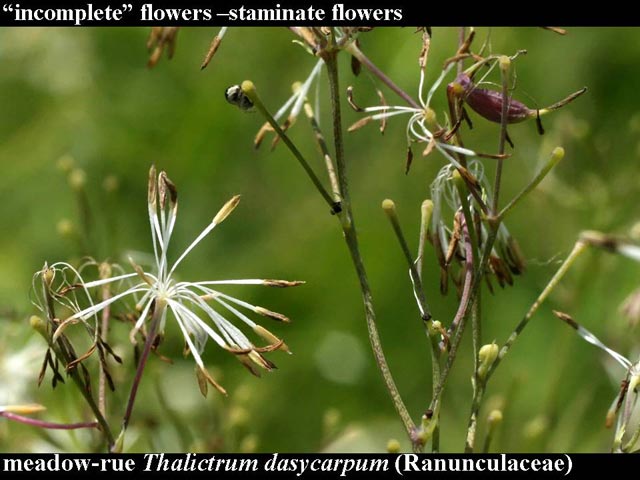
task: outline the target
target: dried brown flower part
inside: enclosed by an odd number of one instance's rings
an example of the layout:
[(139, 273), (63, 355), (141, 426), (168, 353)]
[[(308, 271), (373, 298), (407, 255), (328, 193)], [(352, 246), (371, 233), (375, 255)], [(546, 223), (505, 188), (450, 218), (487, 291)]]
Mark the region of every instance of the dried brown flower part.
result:
[(171, 59), (175, 52), (176, 40), (179, 27), (152, 27), (146, 46), (148, 51), (150, 52), (150, 56), (147, 65), (149, 68), (153, 68), (159, 61), (165, 49), (166, 49), (168, 58)]

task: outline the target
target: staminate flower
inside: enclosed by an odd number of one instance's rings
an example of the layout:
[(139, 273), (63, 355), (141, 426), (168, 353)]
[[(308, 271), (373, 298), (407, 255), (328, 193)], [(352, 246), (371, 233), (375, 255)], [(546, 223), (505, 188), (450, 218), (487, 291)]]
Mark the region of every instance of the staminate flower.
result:
[(399, 115), (410, 115), (407, 125), (406, 132), (409, 156), (407, 163), (407, 171), (411, 162), (411, 146), (412, 142), (426, 143), (426, 147), (423, 153), (424, 157), (436, 149), (452, 164), (458, 168), (463, 169), (462, 165), (451, 153), (455, 153), (471, 157), (479, 156), (472, 150), (448, 143), (443, 136), (447, 130), (438, 125), (435, 112), (430, 106), (434, 95), (450, 71), (454, 68), (455, 64), (451, 63), (445, 67), (428, 92), (425, 99), (424, 93), (425, 89), (425, 61), (421, 55), (420, 64), (420, 77), (418, 89), (418, 95), (419, 105), (415, 106), (397, 105), (383, 105), (363, 108), (357, 107), (349, 94), (349, 100), (352, 107), (357, 111), (372, 114), (361, 119), (350, 127), (348, 131), (354, 131), (358, 129), (372, 121), (385, 121), (389, 118)]
[[(171, 263), (168, 257), (169, 245), (176, 221), (177, 207), (177, 190), (164, 171), (157, 174), (155, 167), (151, 167), (149, 174), (148, 199), (148, 209), (155, 263), (155, 270), (149, 273), (129, 259), (135, 272), (84, 283), (81, 287), (86, 290), (125, 280), (132, 282), (130, 287), (106, 300), (77, 311), (60, 324), (54, 335), (54, 341), (68, 325), (86, 321), (108, 306), (126, 297), (133, 297), (136, 301), (136, 309), (140, 314), (130, 335), (131, 341), (135, 343), (135, 334), (144, 327), (146, 321), (150, 319), (147, 336), (155, 337), (155, 332), (163, 332), (168, 314), (174, 318), (182, 333), (187, 347), (199, 369), (199, 378), (201, 390), (206, 393), (206, 380), (222, 393), (227, 393), (208, 373), (201, 356), (207, 342), (210, 338), (223, 349), (234, 354), (251, 372), (257, 375), (254, 364), (269, 371), (276, 366), (264, 357), (263, 353), (278, 350), (289, 352), (287, 345), (268, 330), (257, 324), (240, 310), (244, 309), (283, 322), (289, 322), (288, 318), (281, 314), (248, 303), (223, 293), (212, 287), (220, 285), (262, 285), (274, 287), (287, 287), (299, 285), (304, 282), (265, 279), (219, 280), (192, 282), (178, 280), (175, 275), (176, 269), (187, 256), (214, 228), (225, 220), (238, 204), (240, 197), (236, 195), (224, 205), (213, 219), (177, 259)], [(249, 327), (259, 336), (268, 342), (268, 346), (256, 347), (242, 331), (228, 319), (229, 314)], [(218, 306), (218, 310), (210, 306), (212, 302)]]
[[(612, 426), (616, 416), (618, 417), (614, 441), (613, 452), (623, 451), (628, 452), (634, 449), (635, 445), (640, 439), (640, 427), (636, 430), (627, 443), (623, 445), (623, 439), (631, 421), (638, 399), (638, 389), (640, 385), (640, 362), (634, 363), (621, 354), (608, 347), (592, 333), (581, 325), (568, 314), (553, 310), (554, 315), (576, 330), (579, 336), (589, 343), (599, 348), (608, 354), (626, 370), (626, 376), (621, 383), (620, 392), (613, 401), (606, 415), (606, 424), (608, 428)], [(621, 410), (622, 414), (618, 415)]]
[[(433, 210), (431, 218), (431, 237), (441, 269), (441, 290), (444, 294), (448, 288), (449, 267), (456, 260), (463, 264), (466, 256), (461, 233), (461, 226), (462, 204), (453, 177), (456, 167), (452, 164), (447, 164), (441, 169), (431, 185), (431, 196), (433, 203)], [(489, 273), (493, 273), (501, 287), (514, 284), (512, 275), (518, 275), (525, 270), (525, 262), (517, 241), (511, 235), (504, 222), (500, 223), (496, 237), (495, 243), (488, 260)], [(468, 170), (478, 182), (480, 199), (486, 204), (490, 204), (492, 200), (492, 191), (485, 174), (483, 165), (478, 159), (473, 159), (467, 165)], [(481, 213), (477, 211), (473, 196), (469, 195), (468, 200), (476, 231), (480, 232), (479, 244), (483, 246), (489, 235), (488, 227), (481, 219)], [(449, 222), (445, 220), (445, 210), (447, 206), (453, 217), (452, 227), (448, 226)], [(492, 292), (493, 288), (487, 275), (488, 286)]]
[[(293, 86), (294, 93), (272, 117), (278, 122), (288, 113), (281, 127), (284, 132), (294, 124), (307, 99), (308, 94), (313, 84), (319, 77), (324, 62), (321, 58), (316, 64), (305, 81), (302, 83), (297, 82)], [(255, 136), (254, 143), (254, 147), (258, 148), (261, 144), (266, 134), (273, 131), (273, 127), (266, 121)], [(272, 149), (276, 145), (281, 136), (276, 136), (272, 144)], [(319, 112), (319, 106), (317, 103), (320, 97), (316, 94), (316, 104), (315, 111)]]

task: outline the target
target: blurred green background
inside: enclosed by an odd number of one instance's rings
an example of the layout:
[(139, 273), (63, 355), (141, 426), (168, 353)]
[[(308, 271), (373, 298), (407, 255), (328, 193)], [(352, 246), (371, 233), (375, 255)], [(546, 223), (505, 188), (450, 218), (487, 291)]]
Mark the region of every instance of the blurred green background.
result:
[[(175, 57), (147, 70), (146, 28), (0, 29), (0, 328), (0, 404), (38, 402), (49, 407), (39, 418), (73, 422), (89, 416), (71, 382), (52, 391), (48, 375), (40, 389), (34, 385), (46, 345), (29, 327), (31, 277), (46, 261), (77, 260), (82, 253), (71, 237), (61, 234), (59, 222), (66, 219), (78, 228), (77, 197), (57, 163), (67, 155), (84, 171), (95, 231), (93, 257), (126, 263), (125, 251), (151, 251), (146, 210), (147, 172), (151, 163), (167, 171), (180, 193), (180, 212), (173, 242), (175, 255), (195, 237), (230, 195), (243, 194), (239, 209), (180, 265), (181, 278), (193, 280), (266, 277), (307, 280), (303, 288), (280, 290), (246, 287), (227, 290), (247, 301), (285, 313), (294, 320), (290, 325), (260, 322), (285, 339), (294, 355), (271, 354), (279, 369), (260, 378), (251, 377), (233, 357), (209, 343), (205, 357), (231, 395), (200, 397), (191, 358), (183, 359), (180, 331), (170, 323), (161, 352), (175, 361), (171, 366), (152, 356), (127, 439), (130, 451), (383, 451), (389, 438), (398, 438), (406, 451), (409, 447), (371, 355), (358, 285), (338, 225), (284, 145), (254, 151), (251, 139), (264, 120), (256, 113), (243, 113), (224, 101), (225, 87), (252, 78), (268, 107), (274, 112), (290, 95), (292, 81), (305, 79), (314, 63), (285, 28), (230, 28), (209, 68), (200, 72), (199, 65), (217, 28), (184, 28), (179, 31)], [(503, 342), (565, 257), (583, 228), (626, 234), (640, 218), (640, 109), (636, 76), (640, 74), (640, 30), (573, 28), (566, 37), (536, 28), (499, 28), (491, 30), (492, 52), (510, 54), (525, 48), (529, 53), (517, 60), (517, 97), (531, 106), (550, 104), (585, 85), (590, 92), (570, 106), (544, 118), (546, 136), (539, 137), (532, 122), (510, 127), (516, 153), (505, 162), (504, 198), (519, 191), (557, 144), (564, 146), (567, 155), (550, 177), (514, 211), (506, 223), (528, 259), (528, 270), (509, 288), (484, 295), (483, 340)], [(536, 316), (491, 381), (481, 415), (480, 442), (489, 410), (504, 407), (504, 419), (493, 449), (510, 451), (608, 451), (613, 431), (604, 429), (604, 417), (625, 372), (551, 315), (552, 308), (569, 312), (615, 350), (636, 360), (639, 333), (618, 313), (619, 304), (640, 283), (639, 266), (601, 251), (586, 254)], [(429, 194), (429, 184), (444, 161), (437, 153), (424, 159), (417, 153), (409, 176), (404, 174), (406, 117), (395, 117), (382, 137), (374, 124), (348, 135), (346, 148), (356, 220), (378, 314), (381, 339), (398, 386), (416, 421), (429, 404), (431, 391), (428, 347), (412, 296), (404, 260), (379, 204), (384, 198), (393, 198), (413, 249), (417, 248), (420, 204)], [(412, 96), (417, 92), (421, 37), (412, 28), (378, 28), (360, 37), (362, 50)], [(461, 451), (470, 407), (472, 361), (470, 335), (466, 335), (443, 401), (442, 451)], [(97, 447), (89, 432), (44, 432), (0, 419), (0, 451), (90, 450)], [(134, 368), (126, 325), (114, 323), (111, 342), (126, 360), (111, 370), (119, 387), (110, 403), (112, 424), (119, 425)], [(427, 248), (425, 284), (434, 316), (448, 325), (456, 309), (456, 296), (440, 297), (434, 253)], [(457, 28), (434, 28), (427, 80), (430, 86), (444, 60), (456, 53)], [(341, 86), (353, 85), (358, 104), (377, 105), (374, 85), (366, 73), (354, 78), (346, 55), (341, 60)], [(496, 151), (499, 127), (472, 115), (476, 127), (464, 139), (479, 151)], [(301, 117), (290, 134), (321, 174), (322, 165), (306, 118)], [(321, 121), (329, 137), (328, 89), (324, 72), (321, 81)], [(434, 105), (441, 120), (447, 107), (445, 89), (438, 90)], [(361, 117), (344, 105), (345, 126)], [(107, 178), (118, 180), (116, 190), (103, 188)], [(389, 103), (400, 103), (393, 93), (383, 89)], [(480, 28), (476, 49), (490, 31)]]

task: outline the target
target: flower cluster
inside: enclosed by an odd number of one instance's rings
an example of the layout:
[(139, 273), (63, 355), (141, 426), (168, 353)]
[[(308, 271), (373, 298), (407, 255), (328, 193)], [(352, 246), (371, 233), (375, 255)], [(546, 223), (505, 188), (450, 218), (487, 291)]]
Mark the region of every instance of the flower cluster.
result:
[[(69, 325), (83, 323), (92, 331), (97, 331), (96, 327), (89, 326), (88, 319), (97, 319), (100, 312), (117, 302), (130, 298), (134, 299), (137, 319), (129, 337), (135, 344), (137, 332), (143, 331), (152, 336), (157, 332), (162, 335), (168, 316), (174, 319), (183, 335), (187, 350), (193, 357), (203, 378), (221, 392), (226, 392), (209, 374), (201, 356), (209, 339), (226, 351), (233, 353), (253, 374), (259, 374), (254, 365), (270, 371), (275, 365), (262, 354), (276, 350), (289, 351), (287, 345), (267, 329), (253, 321), (243, 310), (284, 322), (290, 321), (284, 315), (251, 304), (219, 291), (217, 286), (232, 285), (261, 285), (275, 287), (287, 287), (299, 285), (304, 282), (263, 279), (225, 280), (198, 281), (194, 282), (179, 280), (176, 275), (177, 268), (194, 248), (217, 226), (225, 220), (238, 205), (240, 197), (236, 195), (226, 203), (190, 245), (172, 262), (168, 256), (170, 243), (176, 222), (178, 205), (177, 189), (163, 170), (158, 174), (153, 166), (149, 172), (148, 195), (148, 211), (154, 256), (154, 267), (152, 271), (145, 270), (130, 259), (134, 272), (122, 273), (92, 281), (84, 281), (80, 273), (69, 264), (56, 264), (48, 269), (52, 272), (73, 272), (73, 289), (82, 289), (90, 306), (81, 309), (77, 300), (65, 294), (72, 284), (66, 279), (62, 288), (58, 288), (57, 299), (71, 309), (73, 314), (61, 322), (53, 334), (54, 343)], [(92, 302), (91, 290), (109, 285), (119, 285), (127, 281), (126, 288), (97, 303)], [(267, 342), (266, 346), (256, 346), (239, 327), (228, 318), (234, 318)]]

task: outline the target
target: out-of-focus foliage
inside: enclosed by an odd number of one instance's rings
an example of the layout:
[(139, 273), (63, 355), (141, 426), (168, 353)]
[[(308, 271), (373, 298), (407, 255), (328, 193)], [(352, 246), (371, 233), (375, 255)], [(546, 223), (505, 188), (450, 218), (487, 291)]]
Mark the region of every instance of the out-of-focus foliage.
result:
[[(285, 28), (230, 29), (210, 66), (198, 69), (215, 30), (181, 28), (173, 60), (162, 59), (153, 70), (147, 69), (146, 28), (0, 29), (0, 228), (0, 403), (37, 402), (48, 406), (47, 416), (58, 421), (86, 420), (88, 413), (70, 382), (52, 391), (48, 377), (39, 389), (35, 380), (46, 345), (29, 329), (31, 275), (47, 261), (78, 259), (83, 252), (64, 229), (80, 227), (75, 194), (57, 163), (68, 154), (86, 174), (86, 190), (93, 214), (93, 257), (126, 263), (126, 251), (147, 251), (150, 247), (146, 208), (146, 176), (151, 162), (166, 170), (178, 187), (183, 208), (173, 242), (185, 247), (230, 196), (243, 194), (238, 210), (181, 265), (181, 274), (191, 279), (264, 278), (305, 279), (307, 284), (291, 291), (243, 287), (242, 299), (286, 313), (294, 322), (273, 327), (295, 354), (272, 354), (279, 369), (257, 380), (229, 355), (210, 347), (205, 356), (231, 395), (200, 397), (191, 359), (183, 360), (181, 334), (170, 325), (161, 352), (175, 361), (171, 366), (151, 357), (128, 435), (129, 450), (319, 451), (383, 451), (392, 437), (408, 445), (371, 355), (357, 281), (334, 219), (286, 148), (252, 150), (252, 138), (264, 120), (256, 113), (242, 113), (225, 102), (224, 89), (249, 77), (273, 111), (290, 95), (292, 82), (305, 78), (315, 63)], [(516, 151), (505, 163), (504, 199), (518, 191), (557, 144), (565, 147), (566, 157), (548, 179), (514, 211), (507, 222), (528, 260), (528, 271), (510, 288), (483, 295), (484, 340), (503, 342), (585, 228), (625, 234), (640, 217), (640, 105), (637, 88), (640, 29), (571, 29), (565, 37), (540, 29), (492, 29), (492, 50), (508, 54), (526, 48), (529, 54), (517, 59), (517, 98), (532, 106), (545, 106), (586, 85), (590, 91), (572, 105), (544, 118), (546, 136), (539, 137), (532, 122), (509, 127)], [(604, 429), (604, 416), (624, 372), (551, 315), (552, 308), (568, 311), (613, 348), (635, 360), (640, 336), (617, 311), (620, 303), (640, 283), (640, 266), (599, 251), (585, 256), (538, 313), (493, 378), (481, 414), (481, 436), (490, 411), (501, 407), (503, 416), (493, 448), (514, 451), (601, 451), (611, 444), (611, 432)], [(428, 196), (428, 185), (444, 161), (436, 154), (415, 158), (410, 174), (404, 175), (406, 122), (391, 120), (383, 137), (373, 124), (348, 135), (346, 147), (357, 224), (374, 294), (383, 346), (399, 387), (415, 419), (427, 408), (431, 392), (429, 354), (402, 255), (379, 205), (383, 198), (394, 198), (404, 227), (417, 248), (420, 204)], [(361, 36), (361, 47), (375, 63), (408, 92), (417, 92), (420, 35), (408, 28), (380, 28)], [(471, 395), (472, 344), (466, 338), (443, 400), (442, 451), (462, 449)], [(0, 451), (89, 450), (88, 433), (45, 433), (0, 419)], [(454, 296), (440, 298), (434, 250), (427, 248), (425, 283), (434, 317), (448, 325), (457, 305)], [(428, 71), (428, 83), (436, 79), (443, 61), (456, 52), (457, 29), (434, 28)], [(377, 104), (375, 89), (367, 72), (353, 78), (346, 55), (342, 60), (342, 89), (353, 84), (360, 105)], [(464, 137), (477, 151), (496, 151), (499, 127), (473, 115), (475, 129)], [(126, 361), (113, 369), (114, 378), (130, 380), (135, 367), (125, 325), (115, 322), (111, 338)], [(301, 117), (290, 134), (320, 173), (323, 168), (309, 127)], [(321, 78), (321, 121), (330, 138), (326, 77)], [(123, 406), (130, 385), (123, 382), (109, 405), (113, 413)], [(445, 91), (440, 89), (434, 105), (440, 117), (447, 109)], [(360, 118), (345, 105), (345, 126)], [(483, 41), (489, 30), (478, 29), (478, 40)], [(484, 160), (491, 173), (493, 160)]]

